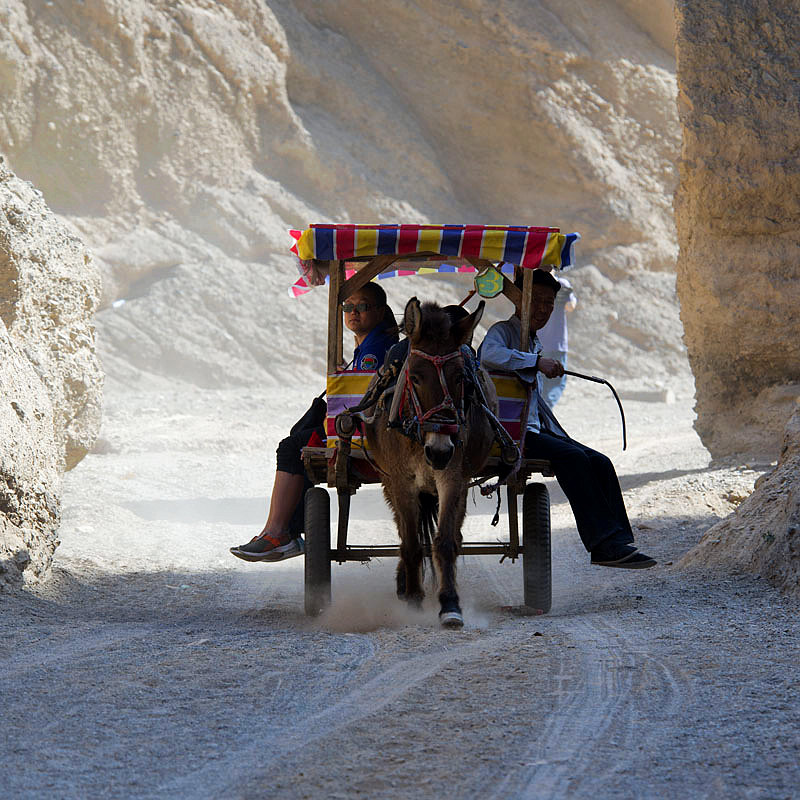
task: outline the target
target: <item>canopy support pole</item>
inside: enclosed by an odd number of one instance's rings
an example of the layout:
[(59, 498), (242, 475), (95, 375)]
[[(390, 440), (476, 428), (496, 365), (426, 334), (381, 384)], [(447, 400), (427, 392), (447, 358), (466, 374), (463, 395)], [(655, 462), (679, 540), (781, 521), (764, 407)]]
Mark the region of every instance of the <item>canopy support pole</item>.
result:
[(529, 269), (523, 269), (523, 284), (520, 313), (521, 326), (520, 341), (520, 350), (527, 353), (529, 349), (530, 331), (531, 303), (533, 288), (533, 270)]
[(382, 272), (386, 271), (389, 266), (396, 261), (408, 257), (403, 255), (382, 255), (374, 258), (341, 285), (340, 290), (340, 302), (342, 302), (348, 297), (357, 291)]
[(329, 374), (335, 373), (343, 362), (343, 319), (339, 295), (341, 286), (344, 281), (344, 261), (328, 261), (330, 281), (329, 292), (327, 370)]

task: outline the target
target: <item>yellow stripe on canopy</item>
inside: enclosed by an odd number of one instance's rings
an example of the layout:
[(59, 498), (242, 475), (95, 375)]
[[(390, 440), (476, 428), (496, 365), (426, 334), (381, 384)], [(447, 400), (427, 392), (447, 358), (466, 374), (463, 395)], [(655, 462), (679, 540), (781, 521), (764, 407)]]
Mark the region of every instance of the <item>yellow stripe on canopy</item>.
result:
[(562, 249), (566, 240), (566, 235), (559, 233), (549, 233), (547, 243), (541, 261), (541, 266), (561, 266)]
[(302, 234), (297, 243), (297, 247), (298, 255), (301, 260), (309, 260), (315, 258), (315, 250), (314, 229), (308, 227)]
[(418, 236), (418, 241), (417, 248), (418, 252), (422, 252), (431, 251), (438, 254), (441, 243), (442, 235), (442, 229), (420, 229)]
[(375, 228), (356, 229), (355, 256), (372, 256), (377, 252), (378, 230)]
[(506, 235), (506, 231), (502, 230), (486, 230), (483, 234), (480, 255), (481, 258), (493, 261), (498, 261), (502, 260), (505, 249)]

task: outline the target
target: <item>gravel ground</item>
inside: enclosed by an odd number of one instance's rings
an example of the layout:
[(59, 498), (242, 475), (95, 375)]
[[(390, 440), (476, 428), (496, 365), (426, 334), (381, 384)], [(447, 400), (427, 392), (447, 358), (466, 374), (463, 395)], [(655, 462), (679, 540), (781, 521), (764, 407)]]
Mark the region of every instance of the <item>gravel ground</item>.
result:
[[(257, 398), (242, 393), (130, 394), (111, 388), (102, 440), (95, 452), (68, 476), (61, 544), (50, 581), (17, 596), (4, 596), (0, 630), (0, 704), (3, 714), (0, 786), (9, 798), (489, 797), (494, 798), (795, 798), (800, 796), (799, 607), (753, 576), (673, 566), (707, 529), (745, 497), (766, 465), (712, 465), (693, 431), (689, 399), (672, 404), (625, 401), (630, 448), (622, 454), (616, 408), (604, 390), (568, 387), (558, 413), (573, 435), (611, 455), (617, 466), (640, 547), (660, 560), (657, 568), (635, 573), (589, 566), (563, 496), (551, 480), (555, 599), (551, 614), (531, 617), (523, 612), (521, 566), (486, 556), (463, 558), (458, 572), (468, 625), (460, 632), (439, 630), (434, 603), (413, 614), (393, 598), (393, 563), (334, 566), (334, 605), (321, 620), (309, 621), (302, 612), (302, 558), (271, 566), (239, 562), (226, 549), (249, 539), (262, 523), (276, 440), (299, 410), (288, 394)], [(353, 498), (351, 541), (391, 543), (395, 537), (378, 491), (370, 486)], [(507, 526), (489, 527), (494, 504), (478, 498), (470, 507), (464, 535), (475, 540), (506, 536)]]

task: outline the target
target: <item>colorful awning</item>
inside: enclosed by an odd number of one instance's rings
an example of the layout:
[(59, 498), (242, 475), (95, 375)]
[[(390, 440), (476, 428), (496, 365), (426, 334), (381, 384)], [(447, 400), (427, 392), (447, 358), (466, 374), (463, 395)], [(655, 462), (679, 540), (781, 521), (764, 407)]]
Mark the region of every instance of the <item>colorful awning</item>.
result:
[(304, 231), (289, 231), (296, 242), (291, 249), (301, 262), (301, 277), (290, 290), (290, 295), (297, 296), (309, 290), (313, 284), (307, 262), (314, 260), (344, 260), (381, 255), (400, 255), (421, 252), (435, 253), (459, 261), (458, 267), (447, 264), (416, 270), (396, 269), (378, 276), (383, 278), (395, 275), (431, 272), (475, 272), (475, 267), (463, 265), (464, 258), (478, 258), (531, 268), (552, 266), (564, 269), (573, 265), (573, 248), (580, 234), (563, 234), (556, 228), (512, 226), (456, 225), (388, 225), (314, 224)]

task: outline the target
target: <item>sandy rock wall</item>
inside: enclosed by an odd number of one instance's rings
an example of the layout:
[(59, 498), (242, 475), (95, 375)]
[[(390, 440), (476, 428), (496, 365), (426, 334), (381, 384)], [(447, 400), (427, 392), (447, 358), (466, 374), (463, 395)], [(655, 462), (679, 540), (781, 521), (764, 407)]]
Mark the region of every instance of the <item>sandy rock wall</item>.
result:
[(100, 425), (103, 378), (95, 351), (92, 316), (99, 300), (99, 276), (80, 240), (48, 209), (39, 191), (15, 176), (0, 161), (0, 585), (18, 583), (22, 577), (36, 578), (46, 571), (56, 544), (62, 473), (76, 464), (94, 444)]
[(800, 126), (800, 94), (797, 79), (800, 69), (800, 17), (792, 0), (752, 0), (736, 3), (715, 0), (705, 3), (678, 3), (677, 44), (679, 110), (684, 134), (675, 212), (679, 239), (678, 290), (689, 356), (696, 383), (698, 420), (695, 427), (714, 456), (744, 453), (774, 458), (778, 453), (782, 432), (800, 394), (800, 156), (797, 147), (797, 131)]
[(695, 564), (718, 564), (759, 573), (792, 595), (800, 596), (800, 470), (800, 404), (797, 404), (784, 433), (777, 467), (757, 480), (755, 490), (740, 506), (736, 512), (711, 528), (696, 547), (685, 556), (682, 563), (687, 566)]
[(60, 451), (59, 463), (63, 469), (71, 469), (91, 448), (100, 426), (103, 376), (96, 353), (92, 318), (98, 304), (100, 292), (99, 274), (84, 245), (74, 232), (49, 210), (41, 193), (29, 183), (21, 180), (0, 163), (0, 316), (10, 336), (31, 364), (47, 389), (52, 404), (55, 439)]
[(56, 546), (56, 531), (60, 517), (60, 503), (61, 475), (58, 466), (61, 460), (61, 452), (54, 438), (53, 408), (46, 389), (30, 362), (10, 337), (4, 325), (0, 320), (0, 587), (17, 584), (22, 580), (22, 576), (37, 577), (46, 570)]
[[(0, 11), (0, 69), (3, 109), (0, 143), (17, 172), (34, 181), (57, 212), (69, 217), (96, 254), (104, 282), (100, 346), (112, 376), (128, 383), (144, 372), (216, 385), (271, 382), (276, 366), (265, 353), (274, 352), (282, 334), (277, 322), (324, 315), (324, 299), (307, 298), (301, 315), (284, 294), (295, 268), (286, 255), (286, 229), (328, 219), (366, 221), (539, 221), (582, 232), (581, 258), (620, 286), (607, 312), (574, 322), (576, 350), (594, 351), (597, 370), (629, 362), (618, 354), (657, 356), (665, 347), (680, 362), (679, 324), (670, 272), (676, 256), (671, 206), (678, 141), (670, 0), (644, 4), (634, 0), (521, 0), (406, 3), (396, 0), (376, 5), (359, 0), (338, 3), (183, 0), (32, 4), (11, 0)], [(626, 321), (629, 303), (644, 301), (665, 327)], [(656, 293), (639, 298), (635, 275), (644, 270), (664, 271)], [(665, 379), (672, 373), (658, 363), (653, 371)]]

